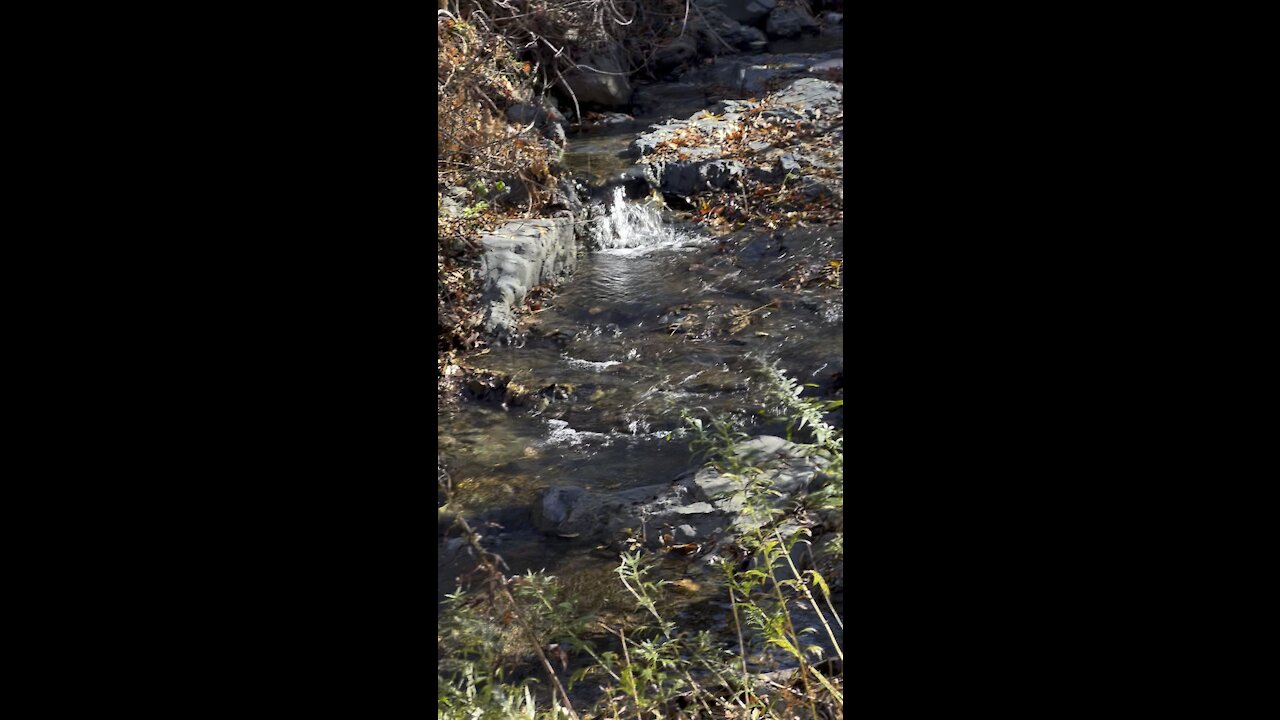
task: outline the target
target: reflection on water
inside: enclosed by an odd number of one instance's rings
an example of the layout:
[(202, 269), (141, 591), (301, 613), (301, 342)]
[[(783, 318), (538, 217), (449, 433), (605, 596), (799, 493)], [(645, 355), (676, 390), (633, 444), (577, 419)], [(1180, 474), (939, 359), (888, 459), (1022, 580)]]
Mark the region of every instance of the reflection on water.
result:
[(620, 156), (627, 148), (635, 136), (634, 131), (627, 130), (606, 134), (582, 136), (571, 139), (563, 160), (574, 176), (588, 183), (594, 183), (608, 177), (619, 175), (632, 167), (634, 161)]
[[(678, 435), (681, 411), (729, 413), (747, 433), (782, 433), (783, 427), (756, 414), (766, 401), (754, 373), (760, 358), (780, 359), (790, 375), (829, 391), (832, 373), (843, 369), (841, 291), (820, 285), (784, 289), (781, 283), (798, 261), (821, 264), (843, 256), (842, 228), (828, 228), (749, 237), (724, 244), (663, 222), (655, 208), (626, 202), (618, 191), (607, 219), (595, 232), (603, 249), (581, 259), (575, 275), (544, 309), (529, 316), (521, 347), (495, 347), (468, 362), (508, 376), (530, 390), (547, 389), (544, 402), (506, 410), (499, 404), (453, 398), (441, 403), (440, 447), (457, 490), (455, 508), (496, 523), (486, 531), (486, 542), (517, 571), (544, 569), (561, 574), (612, 566), (617, 560), (566, 539), (547, 537), (531, 529), (530, 508), (537, 490), (554, 485), (573, 485), (596, 490), (621, 489), (669, 481), (693, 463), (684, 437)], [(442, 592), (453, 588), (453, 578), (469, 567), (462, 551), (440, 542)]]

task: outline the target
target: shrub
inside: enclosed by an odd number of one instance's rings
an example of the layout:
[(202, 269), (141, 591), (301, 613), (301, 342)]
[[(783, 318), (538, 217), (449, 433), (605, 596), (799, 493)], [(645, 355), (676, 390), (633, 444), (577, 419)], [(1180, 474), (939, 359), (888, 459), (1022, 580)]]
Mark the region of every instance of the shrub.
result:
[[(808, 542), (809, 530), (791, 521), (801, 508), (788, 512), (774, 507), (766, 474), (741, 459), (733, 447), (746, 438), (725, 418), (685, 416), (692, 449), (702, 453), (722, 474), (744, 479), (748, 512), (757, 521), (740, 541), (749, 561), (717, 559), (731, 609), (735, 637), (727, 646), (705, 629), (682, 627), (671, 618), (672, 581), (661, 579), (662, 564), (640, 550), (621, 554), (615, 573), (630, 602), (606, 618), (603, 607), (584, 608), (559, 579), (539, 572), (508, 579), (463, 520), (458, 520), (487, 575), (482, 590), (451, 594), (441, 614), (439, 716), (453, 718), (517, 717), (774, 718), (843, 716), (842, 652), (833, 625), (844, 628), (821, 570), (814, 568), (801, 572), (790, 555), (797, 543)], [(777, 408), (784, 409), (794, 431), (809, 434), (808, 451), (828, 456), (826, 491), (804, 500), (813, 509), (840, 509), (843, 495), (843, 435), (823, 419), (831, 404), (800, 396), (798, 385), (775, 366), (762, 369)], [(582, 717), (570, 704), (559, 674), (568, 674), (569, 688), (589, 683), (602, 691)], [(532, 678), (508, 681), (510, 662), (523, 658), (527, 667), (540, 665), (554, 692), (539, 687)], [(812, 634), (829, 640), (837, 656), (824, 664), (823, 648), (809, 639)], [(797, 609), (816, 618), (820, 627), (797, 627)], [(569, 656), (590, 658), (588, 663), (569, 673)], [(798, 667), (778, 670), (787, 659)]]

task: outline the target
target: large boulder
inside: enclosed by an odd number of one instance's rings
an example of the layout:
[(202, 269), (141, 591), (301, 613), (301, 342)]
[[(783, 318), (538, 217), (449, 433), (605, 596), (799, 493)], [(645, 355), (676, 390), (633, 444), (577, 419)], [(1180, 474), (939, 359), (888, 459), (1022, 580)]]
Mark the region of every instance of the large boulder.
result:
[(737, 161), (716, 159), (707, 161), (679, 161), (658, 166), (653, 174), (655, 185), (661, 192), (682, 196), (690, 196), (702, 191), (728, 188), (746, 172), (746, 167)]
[(629, 107), (632, 93), (632, 88), (621, 59), (620, 50), (612, 47), (584, 53), (577, 61), (577, 66), (563, 76), (568, 89), (561, 88), (567, 97), (570, 89), (581, 109), (620, 109)]
[(668, 117), (686, 117), (708, 107), (705, 86), (699, 83), (677, 82), (669, 82), (639, 87), (636, 91), (633, 100), (633, 108), (637, 114), (653, 116), (660, 115)]
[[(649, 130), (638, 135), (629, 146), (629, 152), (632, 157), (640, 157), (652, 153), (658, 145), (687, 128), (696, 128), (703, 136), (712, 137), (717, 134), (734, 130), (742, 119), (741, 113), (735, 110), (717, 116), (704, 111), (696, 113), (684, 120), (670, 120), (660, 124), (652, 125)], [(718, 147), (708, 145), (686, 148), (687, 153), (695, 159), (701, 157), (719, 157)]]
[(508, 337), (516, 325), (515, 312), (531, 289), (538, 285), (554, 285), (575, 270), (577, 250), (574, 219), (571, 212), (564, 212), (558, 217), (512, 222), (480, 237), (483, 250), (480, 268), (483, 286), (483, 299), (486, 309), (484, 323), (485, 331), (499, 338)]
[(738, 161), (721, 159), (721, 149), (711, 138), (736, 128), (742, 117), (738, 112), (728, 111), (719, 116), (701, 112), (685, 120), (674, 120), (652, 127), (650, 131), (641, 134), (631, 143), (630, 152), (636, 157), (647, 156), (654, 152), (659, 144), (686, 128), (696, 128), (702, 136), (709, 139), (707, 144), (682, 148), (681, 160), (655, 161), (644, 165), (647, 178), (651, 186), (665, 193), (686, 196), (705, 190), (729, 187), (746, 169)]
[(759, 25), (763, 23), (771, 12), (776, 6), (776, 0), (698, 0), (697, 5), (705, 12), (712, 9), (722, 12), (728, 17), (740, 23), (747, 25)]
[(685, 35), (656, 50), (653, 59), (653, 65), (656, 76), (664, 76), (687, 66), (696, 60), (698, 53), (698, 46), (696, 40), (692, 37)]
[(743, 24), (717, 9), (711, 9), (704, 12), (701, 17), (690, 22), (690, 30), (697, 39), (698, 48), (701, 54), (709, 56), (716, 56), (739, 51), (748, 51), (761, 52), (768, 46), (765, 34), (758, 28)]
[(586, 493), (582, 488), (574, 487), (556, 487), (548, 490), (542, 494), (534, 505), (532, 516), (532, 520), (535, 527), (543, 532), (554, 533), (568, 517), (575, 504)]
[(516, 102), (507, 108), (506, 115), (508, 122), (522, 126), (532, 123), (539, 129), (544, 130), (552, 125), (563, 125), (568, 121), (551, 102), (545, 102), (541, 105), (530, 102)]
[(533, 514), (535, 527), (545, 532), (563, 537), (596, 541), (621, 538), (629, 527), (638, 537), (642, 533), (638, 514), (640, 508), (652, 509), (665, 503), (658, 501), (671, 493), (671, 484), (657, 484), (615, 492), (594, 492), (572, 487), (553, 487), (541, 492), (535, 502)]
[(843, 94), (843, 86), (837, 83), (810, 77), (795, 80), (782, 90), (772, 96), (774, 107), (761, 113), (764, 117), (810, 117), (818, 113), (830, 117), (842, 110)]
[(611, 203), (615, 195), (615, 188), (623, 187), (625, 197), (632, 200), (642, 199), (649, 194), (650, 184), (643, 165), (633, 165), (621, 173), (609, 176), (590, 188), (590, 196), (592, 200), (606, 204)]
[[(801, 169), (799, 157), (775, 151), (780, 157), (763, 171), (750, 171), (739, 161), (721, 158), (722, 151), (715, 138), (740, 126), (750, 103), (726, 99), (717, 105), (718, 115), (708, 111), (697, 113), (685, 120), (669, 120), (638, 135), (628, 149), (633, 158), (646, 158), (643, 164), (650, 185), (664, 193), (686, 197), (703, 191), (730, 188), (741, 182), (742, 174), (749, 172), (762, 179), (778, 180)], [(843, 88), (840, 84), (814, 78), (801, 78), (791, 82), (786, 88), (769, 96), (769, 103), (761, 116), (789, 119), (824, 117), (830, 119), (838, 115), (842, 108)], [(658, 148), (672, 138), (691, 129), (705, 141), (697, 145), (687, 144), (682, 147), (677, 159), (670, 154), (655, 154)], [(796, 72), (806, 71), (823, 61), (806, 56), (793, 63)], [(807, 160), (808, 164), (826, 167), (821, 160)], [(770, 148), (766, 145), (753, 149), (768, 154)], [(747, 65), (743, 70), (755, 69)], [(784, 68), (777, 72), (790, 72)]]
[(765, 28), (767, 35), (771, 38), (791, 38), (799, 36), (804, 32), (815, 32), (819, 31), (819, 25), (815, 18), (800, 6), (776, 7), (769, 15)]

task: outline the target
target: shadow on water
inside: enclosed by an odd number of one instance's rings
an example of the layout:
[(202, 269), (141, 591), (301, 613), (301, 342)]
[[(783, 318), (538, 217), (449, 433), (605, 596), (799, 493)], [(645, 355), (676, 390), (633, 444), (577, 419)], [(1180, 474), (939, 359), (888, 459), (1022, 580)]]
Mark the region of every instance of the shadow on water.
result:
[[(487, 545), (506, 560), (513, 572), (544, 569), (561, 575), (615, 566), (618, 559), (572, 540), (548, 537), (532, 528), (530, 509), (539, 490), (556, 485), (574, 485), (593, 490), (623, 489), (669, 481), (692, 464), (686, 438), (666, 436), (681, 427), (681, 411), (711, 412), (731, 416), (745, 432), (780, 434), (782, 427), (756, 414), (767, 402), (757, 375), (761, 362), (785, 359), (781, 366), (818, 396), (831, 392), (843, 367), (841, 290), (821, 283), (793, 284), (798, 267), (820, 267), (843, 256), (843, 227), (803, 229), (716, 238), (662, 220), (657, 209), (618, 199), (597, 231), (598, 250), (582, 258), (575, 275), (545, 308), (527, 317), (527, 331), (517, 345), (492, 348), (468, 362), (512, 377), (512, 381), (534, 391), (545, 390), (546, 403), (510, 408), (466, 398), (446, 398), (439, 409), (441, 451), (454, 484), (457, 510), (495, 525), (482, 531)], [(441, 536), (439, 546), (441, 593), (453, 590), (455, 578), (473, 566), (457, 543)], [(568, 153), (610, 158), (622, 140), (603, 135)]]

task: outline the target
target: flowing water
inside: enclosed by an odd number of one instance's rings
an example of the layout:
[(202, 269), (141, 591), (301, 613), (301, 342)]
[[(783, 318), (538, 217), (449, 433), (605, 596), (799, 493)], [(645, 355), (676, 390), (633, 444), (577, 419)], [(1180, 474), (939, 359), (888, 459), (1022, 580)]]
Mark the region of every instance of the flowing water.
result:
[[(574, 540), (547, 536), (532, 528), (530, 510), (538, 490), (555, 485), (574, 485), (594, 490), (622, 489), (668, 481), (694, 464), (681, 429), (681, 410), (730, 415), (745, 432), (782, 434), (783, 426), (756, 413), (766, 402), (757, 374), (762, 362), (777, 362), (793, 378), (816, 385), (808, 394), (831, 394), (843, 370), (843, 315), (841, 290), (815, 282), (798, 289), (786, 281), (799, 265), (824, 267), (833, 259), (843, 259), (843, 227), (813, 228), (713, 238), (700, 228), (673, 222), (653, 200), (628, 201), (619, 187), (607, 201), (608, 213), (591, 228), (596, 249), (580, 258), (577, 271), (543, 309), (529, 316), (528, 329), (514, 344), (469, 357), (468, 364), (511, 376), (514, 382), (541, 393), (547, 400), (516, 408), (463, 395), (443, 399), (439, 409), (440, 451), (454, 488), (453, 508), (480, 519), (485, 544), (504, 558), (513, 573), (542, 569), (591, 589), (616, 584), (617, 555)], [(579, 178), (597, 181), (630, 165), (616, 157), (633, 133), (572, 141), (567, 155)], [(474, 566), (457, 540), (440, 535), (438, 555), (441, 594), (453, 589), (456, 578)], [(705, 627), (725, 627), (725, 611), (716, 602), (688, 606)]]
[[(820, 263), (843, 256), (842, 229), (826, 227), (723, 241), (663, 220), (657, 208), (624, 200), (619, 189), (607, 218), (596, 227), (600, 249), (581, 259), (578, 270), (547, 308), (534, 314), (527, 334), (512, 346), (494, 348), (471, 363), (512, 376), (515, 382), (533, 389), (555, 387), (545, 408), (510, 408), (466, 398), (449, 399), (440, 406), (441, 448), (460, 501), (467, 508), (489, 510), (509, 522), (495, 540), (524, 567), (558, 565), (576, 548), (518, 528), (528, 526), (527, 514), (536, 490), (558, 483), (612, 489), (650, 484), (674, 477), (690, 460), (685, 441), (665, 437), (680, 427), (680, 410), (699, 408), (735, 416), (748, 431), (778, 430), (754, 414), (764, 402), (754, 377), (761, 360), (779, 360), (790, 376), (829, 392), (834, 374), (843, 370), (843, 316), (839, 290), (825, 287), (783, 288), (779, 280), (799, 262)], [(735, 310), (751, 322), (734, 333)]]

